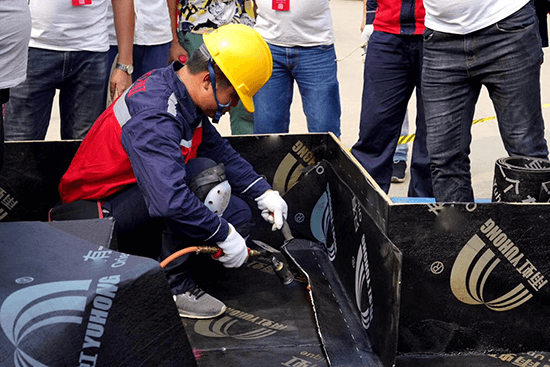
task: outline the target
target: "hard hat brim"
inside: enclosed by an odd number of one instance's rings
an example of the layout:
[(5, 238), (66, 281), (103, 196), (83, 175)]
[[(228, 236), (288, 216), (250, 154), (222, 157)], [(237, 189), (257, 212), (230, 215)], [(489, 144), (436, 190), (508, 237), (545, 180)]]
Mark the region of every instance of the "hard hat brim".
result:
[(244, 107), (249, 113), (253, 113), (255, 110), (254, 104), (253, 102), (253, 98), (250, 97), (245, 95), (246, 96), (243, 96), (239, 95), (241, 101)]

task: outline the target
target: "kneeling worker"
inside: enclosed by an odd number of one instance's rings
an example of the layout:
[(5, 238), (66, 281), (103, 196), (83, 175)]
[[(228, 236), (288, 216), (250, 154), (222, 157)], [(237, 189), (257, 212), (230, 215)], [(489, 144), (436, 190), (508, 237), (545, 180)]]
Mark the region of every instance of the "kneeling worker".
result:
[[(115, 218), (115, 228), (119, 248), (131, 249), (132, 245), (143, 244), (152, 233), (162, 240), (159, 261), (184, 247), (199, 245), (208, 242), (216, 243), (225, 253), (219, 259), (225, 267), (240, 267), (247, 258), (247, 248), (244, 240), (231, 219), (246, 218), (242, 210), (244, 201), (233, 195), (222, 217), (206, 206), (191, 190), (191, 163), (205, 159), (223, 165), (232, 191), (246, 198), (255, 199), (264, 219), (273, 224), (275, 228), (281, 228), (287, 213), (287, 205), (281, 197), (219, 134), (208, 118), (218, 121), (222, 114), (241, 100), (248, 111), (253, 112), (254, 108), (252, 97), (268, 80), (272, 71), (272, 57), (267, 45), (260, 35), (249, 26), (230, 24), (204, 35), (204, 45), (193, 53), (185, 66), (176, 61), (170, 67), (155, 70), (141, 77), (99, 117), (80, 146), (69, 168), (61, 180), (59, 190), (63, 204), (84, 200), (98, 200), (104, 211)], [(218, 316), (226, 310), (225, 305), (196, 286), (191, 278), (186, 255), (170, 263), (165, 269), (179, 313), (184, 317), (205, 318)], [(161, 224), (160, 231), (150, 231), (155, 225)]]

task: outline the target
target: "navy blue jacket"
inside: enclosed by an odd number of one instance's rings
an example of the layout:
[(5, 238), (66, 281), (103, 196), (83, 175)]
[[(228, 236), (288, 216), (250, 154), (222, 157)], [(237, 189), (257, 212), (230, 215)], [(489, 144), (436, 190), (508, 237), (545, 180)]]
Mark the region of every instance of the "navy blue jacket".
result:
[(170, 66), (147, 73), (140, 78), (100, 116), (83, 141), (68, 170), (62, 178), (59, 188), (63, 203), (84, 199), (101, 200), (121, 190), (128, 185), (137, 182), (146, 202), (149, 213), (152, 217), (163, 217), (177, 222), (182, 232), (188, 236), (200, 240), (224, 241), (229, 231), (227, 222), (210, 211), (193, 193), (186, 184), (186, 161), (197, 156), (207, 157), (218, 163), (224, 163), (227, 177), (234, 193), (256, 198), (271, 187), (231, 146), (218, 132), (206, 116), (194, 104), (176, 72), (182, 66), (178, 61)]

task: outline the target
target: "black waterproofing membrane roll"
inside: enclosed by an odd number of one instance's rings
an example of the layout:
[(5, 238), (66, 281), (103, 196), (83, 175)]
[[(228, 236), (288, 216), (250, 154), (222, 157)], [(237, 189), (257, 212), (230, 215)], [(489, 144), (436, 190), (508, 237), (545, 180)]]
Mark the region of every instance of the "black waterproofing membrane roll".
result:
[(495, 166), (495, 171), (492, 194), (492, 202), (548, 202), (550, 198), (550, 161), (541, 158), (523, 157), (516, 156), (497, 159)]

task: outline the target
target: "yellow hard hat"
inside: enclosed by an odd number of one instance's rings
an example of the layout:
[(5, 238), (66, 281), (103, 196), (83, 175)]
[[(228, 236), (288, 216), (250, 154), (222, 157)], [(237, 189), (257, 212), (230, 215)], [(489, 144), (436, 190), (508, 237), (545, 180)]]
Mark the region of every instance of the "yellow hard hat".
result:
[(257, 31), (248, 26), (240, 24), (227, 24), (203, 36), (204, 43), (213, 59), (235, 89), (247, 111), (254, 112), (253, 96), (268, 80), (272, 73), (273, 61), (269, 47)]

